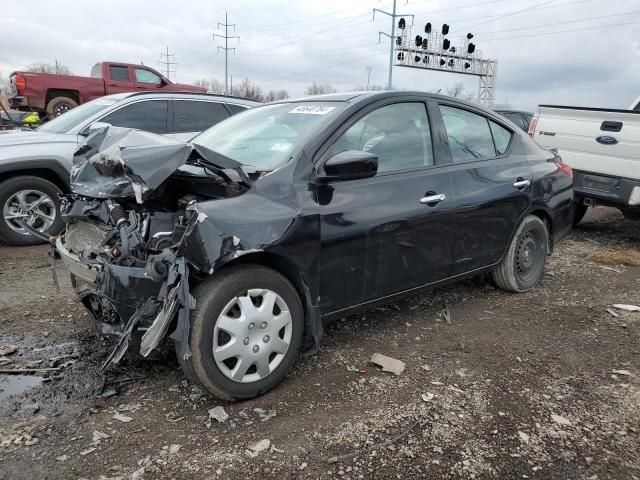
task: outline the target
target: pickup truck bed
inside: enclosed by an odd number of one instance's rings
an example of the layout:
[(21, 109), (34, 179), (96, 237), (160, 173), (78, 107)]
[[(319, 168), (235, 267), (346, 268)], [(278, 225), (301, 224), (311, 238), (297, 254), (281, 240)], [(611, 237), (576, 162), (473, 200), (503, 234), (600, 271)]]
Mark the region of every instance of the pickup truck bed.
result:
[(547, 105), (540, 105), (530, 128), (530, 135), (542, 146), (548, 148), (556, 148), (565, 163), (572, 167), (575, 173), (574, 182), (576, 201), (583, 209), (577, 208), (577, 214), (584, 214), (585, 206), (599, 204), (614, 206), (621, 209), (628, 216), (640, 216), (640, 111)]

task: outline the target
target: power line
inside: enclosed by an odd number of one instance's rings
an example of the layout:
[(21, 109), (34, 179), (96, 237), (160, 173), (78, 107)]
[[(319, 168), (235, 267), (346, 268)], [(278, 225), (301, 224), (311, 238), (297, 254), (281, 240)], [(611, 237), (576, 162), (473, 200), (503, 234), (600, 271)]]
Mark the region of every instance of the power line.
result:
[[(158, 62), (158, 68), (161, 69), (161, 65), (164, 65), (166, 79), (170, 79), (171, 73), (176, 74), (175, 67), (178, 64), (174, 61), (170, 61), (172, 57), (175, 61), (175, 54), (169, 54), (169, 49), (167, 45), (166, 49), (166, 53), (160, 53), (160, 59)], [(174, 68), (172, 71), (172, 65)], [(166, 58), (166, 61), (163, 59)]]
[(483, 39), (483, 42), (504, 40), (507, 39), (511, 39), (526, 38), (560, 34), (581, 31), (590, 30), (594, 30), (604, 28), (619, 26), (623, 26), (635, 24), (640, 23), (640, 20), (636, 20), (638, 21), (613, 24), (601, 25), (596, 25), (592, 26), (573, 29), (556, 31), (552, 32), (544, 32), (525, 35), (509, 36), (503, 37), (499, 37), (487, 39)]
[(225, 34), (223, 35), (215, 33), (213, 35), (213, 40), (216, 37), (224, 38), (225, 42), (225, 47), (219, 46), (217, 51), (224, 50), (225, 58), (225, 94), (229, 94), (228, 85), (228, 54), (229, 50), (233, 50), (235, 52), (235, 47), (228, 47), (228, 39), (240, 39), (240, 36), (229, 36), (228, 31), (229, 27), (233, 27), (234, 32), (237, 25), (228, 23), (228, 13), (225, 13), (225, 23), (218, 22), (217, 27), (224, 26)]
[(481, 25), (495, 21), (514, 15), (528, 11), (546, 5), (557, 0), (547, 0), (544, 2), (538, 3), (534, 5), (521, 9), (504, 14), (499, 15), (495, 18), (488, 20), (469, 26), (468, 26), (463, 29), (457, 30), (452, 33), (457, 33), (463, 30), (469, 30)]

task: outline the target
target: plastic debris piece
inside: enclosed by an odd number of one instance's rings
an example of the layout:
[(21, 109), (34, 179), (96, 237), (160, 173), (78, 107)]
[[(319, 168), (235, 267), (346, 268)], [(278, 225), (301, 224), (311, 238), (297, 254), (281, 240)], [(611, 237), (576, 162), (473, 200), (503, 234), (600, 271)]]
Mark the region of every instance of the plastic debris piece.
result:
[(560, 425), (563, 425), (568, 426), (572, 425), (571, 421), (564, 417), (559, 415), (552, 414), (551, 417), (554, 422)]
[(613, 368), (612, 373), (625, 376), (630, 376), (632, 375), (630, 371), (628, 370), (620, 370), (614, 369)]
[(121, 421), (119, 422), (128, 423), (134, 420), (132, 419), (134, 418), (125, 415), (118, 412), (119, 413), (114, 414), (112, 418)]
[(371, 358), (369, 362), (377, 365), (381, 367), (383, 372), (390, 372), (398, 376), (404, 371), (405, 367), (405, 363), (401, 361), (378, 353), (374, 353)]
[(219, 423), (224, 423), (229, 417), (229, 416), (221, 405), (208, 410), (209, 418), (206, 425), (209, 427), (211, 426), (211, 420), (215, 419)]
[(0, 345), (0, 356), (4, 356), (9, 355), (17, 351), (17, 347), (14, 345)]
[(626, 311), (633, 312), (640, 311), (640, 306), (635, 305), (623, 304), (615, 304), (611, 306), (615, 307), (614, 308)]

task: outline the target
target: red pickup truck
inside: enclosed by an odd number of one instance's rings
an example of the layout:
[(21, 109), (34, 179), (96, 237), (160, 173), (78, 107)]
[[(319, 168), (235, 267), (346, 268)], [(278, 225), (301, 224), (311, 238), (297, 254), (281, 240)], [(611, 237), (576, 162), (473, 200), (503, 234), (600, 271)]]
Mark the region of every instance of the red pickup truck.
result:
[(123, 92), (148, 91), (172, 91), (205, 93), (207, 89), (183, 84), (175, 84), (153, 69), (143, 65), (114, 62), (102, 62), (95, 64), (91, 71), (91, 77), (72, 76), (18, 71), (11, 74), (10, 78), (12, 97), (8, 100), (11, 107), (20, 110), (34, 110), (53, 118), (81, 104), (102, 96)]

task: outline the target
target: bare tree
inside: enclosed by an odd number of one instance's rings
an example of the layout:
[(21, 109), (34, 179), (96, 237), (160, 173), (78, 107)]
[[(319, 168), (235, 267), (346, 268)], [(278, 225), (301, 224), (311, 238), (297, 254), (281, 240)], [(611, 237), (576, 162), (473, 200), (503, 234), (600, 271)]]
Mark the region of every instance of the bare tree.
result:
[(446, 95), (468, 101), (472, 101), (474, 99), (474, 95), (466, 91), (462, 82), (456, 82), (454, 85), (446, 90)]
[(206, 88), (208, 91), (209, 87), (210, 89), (211, 81), (206, 79), (201, 79), (193, 82), (193, 85), (197, 87)]
[(238, 85), (234, 86), (231, 93), (233, 95), (241, 97), (258, 101), (264, 101), (264, 95), (261, 87), (254, 82), (246, 78)]
[[(380, 91), (385, 90), (385, 87), (380, 85), (370, 85), (368, 90), (371, 91)], [(353, 90), (354, 91), (367, 91), (367, 90), (366, 86), (361, 85), (357, 85)]]
[(73, 75), (70, 69), (64, 65), (60, 64), (57, 62), (53, 65), (43, 62), (38, 63), (34, 63), (26, 67), (25, 71), (31, 72), (52, 74), (61, 75)]
[(264, 97), (264, 101), (267, 102), (275, 101), (284, 99), (289, 98), (289, 94), (286, 90), (283, 89), (279, 90), (269, 90)]
[(8, 94), (9, 86), (10, 86), (9, 79), (6, 77), (4, 75), (1, 71), (0, 73), (0, 95), (3, 95)]
[(337, 92), (337, 89), (332, 86), (332, 85), (328, 83), (322, 84), (314, 82), (312, 84), (307, 86), (305, 90), (306, 95), (317, 95), (335, 93)]

